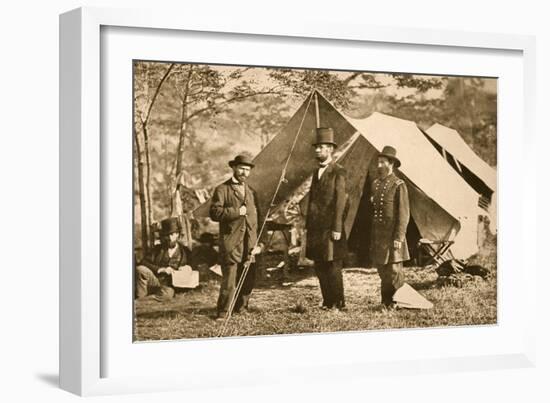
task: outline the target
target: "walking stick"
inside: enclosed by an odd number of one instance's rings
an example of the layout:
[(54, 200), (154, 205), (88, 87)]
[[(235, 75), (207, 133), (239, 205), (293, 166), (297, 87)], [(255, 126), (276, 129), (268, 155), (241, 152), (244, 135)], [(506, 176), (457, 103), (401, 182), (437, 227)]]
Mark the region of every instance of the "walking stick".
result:
[[(254, 251), (258, 245), (259, 241), (263, 232), (271, 210), (274, 205), (276, 198), (282, 184), (287, 182), (286, 177), (286, 171), (291, 157), (296, 146), (298, 137), (300, 133), (312, 100), (315, 95), (315, 102), (318, 108), (316, 95), (315, 91), (312, 91), (306, 108), (300, 124), (294, 138), (293, 143), (281, 172), (280, 178), (269, 205), (268, 210), (263, 221), (254, 246), (250, 251)], [(236, 299), (240, 292), (249, 269), (254, 259), (254, 255), (250, 254), (244, 265), (242, 273), (234, 293), (231, 299), (223, 325), (218, 334), (218, 337), (222, 337), (226, 331), (227, 325), (231, 317), (236, 301)], [(317, 125), (318, 123), (318, 119), (316, 119)]]

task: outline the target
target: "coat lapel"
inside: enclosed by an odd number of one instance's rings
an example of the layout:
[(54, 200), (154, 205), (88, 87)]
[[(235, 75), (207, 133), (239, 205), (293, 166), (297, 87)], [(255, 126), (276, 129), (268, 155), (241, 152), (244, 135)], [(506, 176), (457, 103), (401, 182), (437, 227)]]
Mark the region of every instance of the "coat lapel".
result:
[[(237, 188), (236, 184), (233, 183), (232, 179), (230, 179), (230, 186), (235, 196), (241, 203), (244, 202), (244, 195), (241, 194)], [(246, 183), (245, 185), (245, 190), (246, 188)]]
[(328, 178), (332, 176), (332, 174), (334, 166), (334, 161), (333, 161), (329, 163), (326, 169), (321, 176), (321, 177), (319, 181), (321, 183), (327, 182)]
[(166, 261), (165, 256), (167, 253), (167, 249), (164, 247), (162, 247), (159, 255), (158, 262), (156, 262), (160, 265), (163, 265), (165, 261)]
[(252, 195), (251, 189), (247, 183), (245, 183), (244, 188), (245, 191), (244, 200), (247, 201), (247, 198), (250, 196), (248, 195)]

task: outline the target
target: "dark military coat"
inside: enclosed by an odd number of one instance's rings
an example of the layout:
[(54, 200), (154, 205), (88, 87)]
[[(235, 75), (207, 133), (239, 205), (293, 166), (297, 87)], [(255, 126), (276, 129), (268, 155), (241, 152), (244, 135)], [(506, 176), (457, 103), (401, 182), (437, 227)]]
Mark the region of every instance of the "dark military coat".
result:
[[(406, 237), (406, 231), (410, 216), (409, 201), (407, 188), (405, 182), (392, 173), (383, 179), (376, 179), (372, 182), (370, 192), (371, 213), (372, 211), (369, 254), (371, 262), (375, 265), (380, 265), (405, 261), (410, 259)], [(401, 247), (397, 249), (393, 249), (393, 240), (401, 241)]]
[(175, 243), (177, 248), (171, 257), (167, 246), (162, 244), (156, 245), (151, 252), (152, 253), (139, 263), (147, 267), (156, 274), (160, 268), (170, 267), (176, 270), (180, 267), (191, 263), (191, 253), (189, 249), (179, 242)]
[[(346, 179), (345, 169), (335, 162), (331, 162), (318, 180), (318, 170), (314, 171), (309, 197), (306, 222), (307, 235), (306, 256), (310, 259), (317, 261), (330, 261), (344, 259), (347, 253), (346, 238), (344, 223), (347, 210)], [(341, 233), (340, 241), (332, 241), (332, 231)]]
[[(213, 195), (210, 210), (210, 218), (219, 223), (220, 233), (219, 242), (221, 263), (239, 263), (248, 254), (248, 250), (256, 243), (259, 219), (258, 202), (256, 193), (249, 185), (245, 184), (244, 197), (235, 185), (231, 178), (216, 188)], [(247, 212), (246, 216), (239, 216), (239, 208), (246, 204)], [(244, 243), (246, 237), (246, 246)]]
[(157, 277), (161, 285), (171, 285), (171, 275), (164, 273), (158, 273), (158, 269), (169, 267), (176, 270), (183, 266), (191, 264), (191, 253), (189, 249), (179, 242), (176, 242), (176, 249), (171, 257), (170, 255), (168, 247), (163, 244), (156, 245), (151, 252), (140, 264), (149, 268)]

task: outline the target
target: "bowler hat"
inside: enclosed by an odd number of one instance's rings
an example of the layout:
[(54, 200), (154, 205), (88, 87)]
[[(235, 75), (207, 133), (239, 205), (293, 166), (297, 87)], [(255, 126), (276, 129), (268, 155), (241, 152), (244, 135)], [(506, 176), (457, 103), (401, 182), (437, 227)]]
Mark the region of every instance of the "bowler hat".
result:
[(337, 147), (337, 145), (334, 140), (334, 133), (332, 128), (328, 128), (322, 127), (316, 129), (316, 140), (314, 144), (313, 142), (313, 146), (315, 146), (319, 144), (331, 144), (335, 147)]
[(239, 165), (248, 165), (246, 166), (254, 167), (254, 165), (250, 156), (245, 154), (241, 154), (236, 156), (233, 160), (229, 161), (229, 166), (234, 167), (232, 166)]
[(389, 159), (394, 161), (394, 164), (397, 169), (401, 164), (400, 160), (397, 158), (396, 153), (397, 153), (395, 148), (391, 146), (384, 146), (383, 150), (382, 151), (379, 155), (379, 156), (388, 158)]
[(162, 220), (160, 223), (161, 227), (160, 231), (162, 235), (169, 235), (172, 233), (176, 232), (180, 232), (181, 228), (179, 220), (177, 217), (173, 217)]

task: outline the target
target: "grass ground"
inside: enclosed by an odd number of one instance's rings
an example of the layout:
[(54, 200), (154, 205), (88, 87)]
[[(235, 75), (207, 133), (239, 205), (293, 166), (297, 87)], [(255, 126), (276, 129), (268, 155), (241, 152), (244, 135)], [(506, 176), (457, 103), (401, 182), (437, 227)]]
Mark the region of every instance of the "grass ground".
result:
[[(374, 269), (352, 268), (344, 270), (344, 286), (348, 312), (323, 311), (318, 308), (320, 293), (317, 279), (309, 269), (297, 270), (269, 278), (262, 278), (252, 295), (250, 303), (251, 311), (232, 316), (225, 333), (226, 336), (262, 335), (388, 329), (495, 324), (497, 317), (496, 246), (493, 239), (470, 263), (480, 264), (491, 270), (491, 276), (486, 280), (477, 277), (460, 288), (436, 286), (437, 275), (433, 269), (410, 267), (405, 269), (406, 282), (435, 304), (431, 310), (404, 310), (388, 311), (381, 309), (380, 300), (379, 277)], [(170, 301), (160, 302), (147, 298), (136, 301), (135, 310), (134, 337), (136, 341), (216, 337), (223, 323), (212, 319), (215, 314), (215, 304), (219, 289), (219, 280), (209, 280), (196, 289), (178, 294)]]

